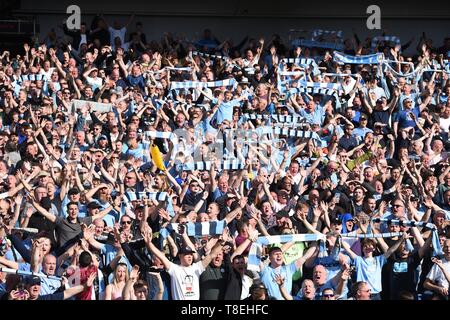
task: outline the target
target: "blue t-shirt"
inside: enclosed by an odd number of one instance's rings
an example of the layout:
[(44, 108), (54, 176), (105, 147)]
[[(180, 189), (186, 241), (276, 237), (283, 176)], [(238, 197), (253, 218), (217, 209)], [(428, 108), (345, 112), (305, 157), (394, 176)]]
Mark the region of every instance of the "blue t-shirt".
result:
[(322, 125), (323, 122), (325, 118), (325, 108), (319, 105), (316, 105), (316, 107), (314, 111), (310, 113), (305, 110), (306, 109), (301, 109), (299, 113), (302, 117), (304, 117), (309, 124), (317, 124)]
[(403, 110), (399, 112), (398, 111), (396, 122), (398, 122), (398, 128), (404, 128), (411, 127), (416, 128), (416, 124), (410, 115), (411, 112), (415, 115), (416, 119), (419, 117), (420, 110), (419, 107), (416, 107), (410, 110)]
[(359, 256), (355, 258), (354, 262), (356, 269), (356, 281), (363, 281), (367, 282), (371, 289), (374, 294), (382, 292), (382, 286), (381, 277), (382, 267), (387, 261), (384, 255), (380, 255), (375, 257), (369, 258), (363, 258)]
[(240, 105), (240, 104), (239, 100), (235, 99), (230, 101), (221, 103), (214, 117), (215, 117), (216, 122), (218, 126), (219, 125), (225, 120), (227, 120), (231, 122), (233, 117), (233, 107), (236, 106)]
[(297, 270), (296, 266), (295, 261), (287, 265), (283, 265), (277, 269), (272, 268), (270, 265), (265, 266), (260, 275), (261, 280), (264, 284), (268, 290), (269, 295), (272, 296), (278, 300), (285, 300), (281, 294), (278, 284), (274, 281), (275, 275), (280, 274), (285, 280), (284, 287), (289, 294), (292, 290), (292, 279), (293, 275)]
[(42, 295), (53, 294), (61, 285), (61, 281), (53, 279), (50, 279), (42, 277), (41, 280), (41, 284), (40, 295)]

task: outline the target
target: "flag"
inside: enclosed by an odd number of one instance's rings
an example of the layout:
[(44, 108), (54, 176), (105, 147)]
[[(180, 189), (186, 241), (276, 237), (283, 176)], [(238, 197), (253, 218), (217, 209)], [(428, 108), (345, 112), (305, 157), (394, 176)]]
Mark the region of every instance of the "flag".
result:
[(163, 171), (167, 171), (166, 170), (161, 153), (157, 145), (153, 144), (152, 144), (150, 148), (151, 157), (153, 162), (157, 168)]

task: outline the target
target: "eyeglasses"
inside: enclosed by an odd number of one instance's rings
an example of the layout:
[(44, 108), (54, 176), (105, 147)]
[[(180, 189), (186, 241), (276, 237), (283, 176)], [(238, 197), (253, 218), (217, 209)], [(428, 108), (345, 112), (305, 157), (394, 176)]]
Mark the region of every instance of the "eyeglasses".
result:
[(131, 220), (127, 220), (125, 221), (121, 221), (121, 224), (126, 224), (130, 225), (131, 224)]
[(126, 176), (125, 179), (132, 179), (135, 177), (133, 176)]

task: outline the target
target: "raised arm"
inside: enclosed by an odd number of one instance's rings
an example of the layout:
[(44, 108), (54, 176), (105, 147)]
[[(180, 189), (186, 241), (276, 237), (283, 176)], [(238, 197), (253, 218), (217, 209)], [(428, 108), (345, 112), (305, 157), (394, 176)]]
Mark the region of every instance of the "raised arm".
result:
[(408, 237), (408, 235), (405, 231), (400, 238), (384, 253), (384, 255), (386, 259), (390, 257), (398, 248), (402, 242), (406, 240)]
[(295, 264), (298, 271), (308, 259), (315, 253), (317, 244), (316, 243), (309, 247), (308, 249), (302, 256), (295, 261)]
[(144, 238), (145, 243), (147, 247), (151, 252), (153, 254), (163, 263), (166, 270), (169, 270), (172, 264), (167, 258), (164, 253), (159, 250), (152, 242), (152, 230), (148, 226), (147, 230), (143, 236)]
[(223, 245), (224, 247), (225, 243), (226, 242), (219, 240), (214, 246), (209, 254), (202, 260), (202, 264), (205, 269), (214, 258), (223, 250)]

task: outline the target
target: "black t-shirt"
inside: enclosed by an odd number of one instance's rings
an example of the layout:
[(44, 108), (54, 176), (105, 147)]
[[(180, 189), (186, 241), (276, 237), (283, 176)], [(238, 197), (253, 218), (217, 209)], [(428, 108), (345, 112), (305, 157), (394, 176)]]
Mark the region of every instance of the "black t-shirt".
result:
[(309, 232), (309, 231), (306, 227), (303, 222), (298, 219), (297, 218), (295, 214), (289, 218), (292, 222), (293, 229), (297, 231), (295, 232), (299, 234), (304, 234)]
[(389, 111), (380, 111), (374, 110), (372, 114), (373, 118), (372, 122), (374, 123), (378, 122), (382, 123), (387, 124), (389, 123), (390, 113)]
[(342, 136), (339, 141), (338, 146), (341, 147), (347, 151), (348, 151), (354, 148), (359, 145), (358, 144), (357, 139), (353, 136), (348, 137)]
[(39, 300), (64, 300), (64, 292), (59, 292), (55, 293), (46, 295), (41, 295), (36, 299)]
[[(389, 296), (391, 300), (398, 300), (398, 293), (402, 291), (407, 291), (416, 294), (416, 281), (415, 272), (422, 259), (419, 256), (418, 251), (415, 251), (405, 259), (398, 258), (396, 254), (391, 255), (388, 260), (386, 269), (387, 273), (386, 275), (388, 278), (388, 288), (386, 288), (389, 292)], [(383, 292), (385, 289), (383, 287)]]
[(200, 300), (223, 300), (225, 295), (226, 287), (226, 281), (227, 277), (225, 273), (225, 269), (221, 266), (217, 268), (210, 265), (205, 268), (205, 270), (200, 276)]

